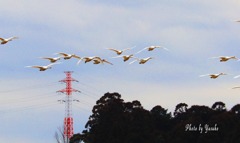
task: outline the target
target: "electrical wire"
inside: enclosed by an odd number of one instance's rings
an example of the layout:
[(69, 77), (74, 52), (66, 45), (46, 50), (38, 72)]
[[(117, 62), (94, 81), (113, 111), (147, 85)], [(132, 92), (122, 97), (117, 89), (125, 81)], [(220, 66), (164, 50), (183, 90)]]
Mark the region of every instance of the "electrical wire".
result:
[(52, 103), (54, 102), (47, 102), (49, 103), (40, 104), (36, 105), (24, 106), (20, 108), (16, 108), (6, 109), (4, 111), (0, 111), (0, 116), (1, 116), (11, 113), (19, 112), (27, 110), (36, 109), (40, 109), (54, 105), (58, 104), (56, 103), (58, 102)]
[[(5, 114), (20, 112), (28, 110), (44, 109), (44, 108), (56, 105), (60, 103), (54, 102), (46, 102), (44, 101), (49, 100), (53, 98), (53, 97), (57, 97), (55, 92), (50, 92), (32, 95), (31, 95), (34, 91), (30, 92), (30, 90), (35, 90), (35, 91), (39, 89), (52, 87), (55, 86), (59, 86), (59, 82), (50, 82), (52, 83), (37, 84), (25, 86), (26, 87), (17, 88), (9, 90), (4, 90), (0, 91), (1, 96), (6, 96), (6, 94), (14, 94), (14, 92), (18, 92), (23, 91), (29, 93), (20, 93), (25, 95), (17, 97), (15, 96), (12, 98), (0, 101), (0, 107), (4, 110), (0, 110), (0, 116), (7, 115)], [(99, 94), (96, 94), (101, 90), (99, 90), (91, 85), (86, 84), (82, 82), (79, 83), (81, 84), (76, 84), (78, 88), (79, 87), (81, 86), (80, 91), (81, 91), (80, 95), (81, 94), (86, 96), (77, 97), (81, 99), (79, 104), (74, 104), (73, 107), (75, 106), (79, 109), (84, 111), (88, 113), (91, 112), (91, 109), (94, 105), (95, 104), (91, 102), (94, 100), (95, 101), (99, 98)], [(9, 109), (8, 110), (9, 107), (13, 107)], [(89, 107), (90, 109), (89, 109), (85, 107)]]
[(3, 105), (17, 103), (23, 103), (35, 101), (37, 100), (37, 101), (41, 100), (45, 100), (47, 98), (56, 97), (55, 93), (54, 95), (53, 92), (50, 92), (50, 94), (48, 93), (44, 93), (32, 96), (27, 97), (23, 97), (15, 98), (7, 99), (7, 102), (3, 101), (5, 100), (1, 101), (0, 102), (0, 106)]
[[(45, 84), (34, 85), (22, 87), (21, 88), (17, 88), (9, 90), (4, 90), (0, 91), (1, 95), (3, 94), (1, 93), (6, 93), (17, 92), (27, 90), (29, 91), (30, 90), (41, 88), (51, 87), (52, 86), (57, 85), (56, 82), (51, 82), (53, 83)], [(53, 84), (54, 83), (56, 84)]]

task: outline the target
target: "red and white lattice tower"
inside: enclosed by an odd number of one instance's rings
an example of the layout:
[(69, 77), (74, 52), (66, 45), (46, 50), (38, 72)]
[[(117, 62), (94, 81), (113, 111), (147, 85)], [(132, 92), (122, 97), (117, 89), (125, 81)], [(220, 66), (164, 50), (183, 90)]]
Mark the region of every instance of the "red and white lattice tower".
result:
[(64, 127), (64, 137), (67, 143), (68, 143), (70, 138), (72, 137), (74, 133), (73, 132), (73, 125), (72, 108), (72, 92), (81, 92), (77, 90), (72, 88), (72, 81), (74, 81), (78, 82), (78, 81), (72, 78), (71, 75), (72, 72), (71, 71), (67, 71), (63, 73), (67, 74), (66, 75), (66, 78), (62, 80), (58, 81), (61, 82), (67, 83), (66, 84), (66, 88), (58, 91), (57, 92), (65, 93), (66, 95), (64, 102), (65, 102), (65, 110)]

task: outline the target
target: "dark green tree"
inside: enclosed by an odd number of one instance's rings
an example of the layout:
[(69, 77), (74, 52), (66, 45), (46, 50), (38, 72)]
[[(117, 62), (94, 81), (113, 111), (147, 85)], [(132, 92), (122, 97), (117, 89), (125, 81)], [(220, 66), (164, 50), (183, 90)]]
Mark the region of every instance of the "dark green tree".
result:
[[(236, 143), (240, 142), (240, 104), (234, 105), (230, 111), (227, 110), (223, 102), (216, 102), (211, 106), (213, 107), (194, 105), (189, 108), (186, 103), (179, 103), (176, 107), (173, 116), (165, 109), (159, 105), (155, 106), (149, 111), (143, 108), (143, 107), (139, 101), (135, 100), (131, 102), (124, 102), (119, 93), (105, 93), (96, 103), (92, 110), (92, 114), (85, 126), (86, 129), (81, 133), (76, 134), (71, 138), (70, 143), (77, 143), (81, 142), (88, 143), (194, 143), (192, 142), (201, 143)], [(189, 126), (198, 128), (195, 130), (187, 130), (188, 125)], [(202, 132), (199, 131), (199, 126), (204, 128)], [(206, 132), (205, 126), (210, 130)], [(214, 126), (219, 129), (214, 130)]]
[(188, 105), (185, 103), (179, 103), (178, 106), (177, 104), (174, 112), (174, 116), (177, 116), (181, 114), (186, 113)]
[(216, 102), (212, 105), (212, 109), (219, 112), (223, 112), (226, 111), (225, 103), (221, 102)]
[(240, 104), (236, 104), (238, 105), (233, 106), (231, 109), (232, 112), (238, 115), (240, 115)]
[(121, 95), (117, 93), (107, 93), (98, 100), (96, 105), (93, 107), (92, 114), (89, 118), (88, 122), (86, 124), (86, 130), (80, 135), (78, 135), (79, 139), (84, 141), (86, 143), (146, 143), (150, 142), (154, 143), (154, 137), (152, 133), (154, 132), (154, 125), (151, 119), (151, 115), (149, 111), (144, 109), (139, 101), (135, 100), (135, 101), (125, 103), (121, 98)]

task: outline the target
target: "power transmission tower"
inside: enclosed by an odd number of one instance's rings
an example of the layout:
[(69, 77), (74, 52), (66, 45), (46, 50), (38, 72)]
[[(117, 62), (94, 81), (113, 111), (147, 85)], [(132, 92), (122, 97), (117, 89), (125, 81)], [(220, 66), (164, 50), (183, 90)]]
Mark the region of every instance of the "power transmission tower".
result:
[(73, 125), (72, 108), (72, 100), (73, 102), (72, 96), (72, 92), (79, 92), (81, 91), (72, 88), (72, 81), (78, 82), (77, 80), (73, 79), (71, 75), (72, 71), (68, 71), (64, 72), (66, 74), (66, 78), (62, 80), (58, 81), (61, 82), (66, 83), (66, 88), (63, 89), (56, 92), (58, 92), (65, 93), (66, 95), (65, 100), (63, 100), (65, 103), (65, 110), (64, 127), (64, 134), (65, 142), (68, 143), (69, 143), (70, 138), (72, 137), (74, 133), (73, 132)]

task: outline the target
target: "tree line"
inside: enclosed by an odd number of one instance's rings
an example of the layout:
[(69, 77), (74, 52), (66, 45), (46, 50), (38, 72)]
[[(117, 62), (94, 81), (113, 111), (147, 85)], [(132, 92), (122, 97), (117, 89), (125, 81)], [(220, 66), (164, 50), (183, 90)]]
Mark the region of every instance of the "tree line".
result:
[(77, 143), (81, 142), (88, 143), (194, 143), (240, 143), (240, 104), (235, 105), (229, 110), (227, 110), (223, 102), (215, 102), (212, 107), (196, 105), (190, 107), (185, 103), (179, 103), (176, 107), (173, 113), (169, 112), (164, 108), (158, 105), (149, 110), (144, 109), (140, 102), (136, 100), (131, 102), (124, 102), (119, 93), (107, 93), (98, 100), (92, 110), (92, 114), (89, 118), (82, 133), (77, 133), (71, 138), (70, 143)]

